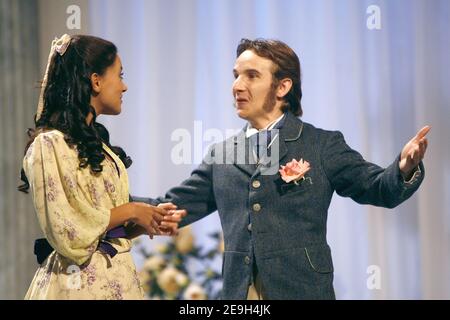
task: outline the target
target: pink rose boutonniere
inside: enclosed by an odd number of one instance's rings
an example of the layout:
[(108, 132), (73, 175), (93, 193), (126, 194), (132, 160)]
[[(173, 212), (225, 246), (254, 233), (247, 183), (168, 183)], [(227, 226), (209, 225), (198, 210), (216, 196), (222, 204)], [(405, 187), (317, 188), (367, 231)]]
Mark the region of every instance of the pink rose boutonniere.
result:
[(281, 165), (281, 169), (279, 171), (281, 175), (282, 180), (283, 180), (287, 183), (293, 182), (298, 185), (298, 181), (308, 179), (312, 185), (311, 177), (306, 178), (305, 175), (310, 169), (310, 164), (302, 159), (298, 160), (294, 159), (285, 165), (286, 166)]

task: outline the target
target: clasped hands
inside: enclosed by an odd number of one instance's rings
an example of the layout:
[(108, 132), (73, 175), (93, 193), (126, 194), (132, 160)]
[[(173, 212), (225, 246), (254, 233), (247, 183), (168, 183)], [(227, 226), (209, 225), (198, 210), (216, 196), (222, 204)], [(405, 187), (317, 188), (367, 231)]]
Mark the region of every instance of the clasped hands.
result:
[(152, 240), (154, 235), (173, 236), (177, 234), (179, 222), (187, 215), (187, 211), (183, 209), (184, 210), (177, 209), (177, 206), (172, 203), (162, 203), (157, 206), (153, 206), (145, 203), (138, 202), (134, 202), (133, 205), (135, 209), (135, 213), (131, 221), (142, 228), (142, 233), (147, 234)]

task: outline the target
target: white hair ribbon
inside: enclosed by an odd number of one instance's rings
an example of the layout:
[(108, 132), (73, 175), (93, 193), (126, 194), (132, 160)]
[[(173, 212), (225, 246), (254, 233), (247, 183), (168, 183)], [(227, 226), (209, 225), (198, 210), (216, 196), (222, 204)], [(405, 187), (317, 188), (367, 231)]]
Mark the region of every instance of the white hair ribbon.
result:
[(45, 89), (47, 85), (47, 81), (49, 68), (51, 60), (56, 51), (60, 56), (63, 56), (67, 49), (69, 45), (71, 40), (71, 35), (65, 34), (59, 38), (55, 38), (52, 42), (51, 49), (49, 55), (45, 73), (43, 81), (41, 86), (41, 90), (36, 114), (36, 121), (38, 121), (43, 111), (44, 105), (43, 97)]

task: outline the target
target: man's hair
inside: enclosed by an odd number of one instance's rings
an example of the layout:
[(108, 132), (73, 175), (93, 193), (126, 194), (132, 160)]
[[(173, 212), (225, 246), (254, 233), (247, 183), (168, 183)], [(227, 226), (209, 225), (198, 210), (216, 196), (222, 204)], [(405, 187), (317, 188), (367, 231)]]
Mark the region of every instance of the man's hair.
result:
[(281, 41), (277, 40), (260, 39), (251, 40), (242, 38), (237, 48), (237, 58), (246, 50), (250, 50), (257, 54), (258, 56), (269, 59), (274, 63), (275, 67), (273, 71), (273, 82), (276, 84), (283, 79), (288, 78), (292, 80), (292, 86), (289, 92), (284, 97), (284, 104), (281, 111), (285, 111), (287, 109), (297, 116), (302, 116), (303, 113), (301, 105), (302, 90), (301, 89), (301, 72), (299, 59), (295, 52), (287, 45)]

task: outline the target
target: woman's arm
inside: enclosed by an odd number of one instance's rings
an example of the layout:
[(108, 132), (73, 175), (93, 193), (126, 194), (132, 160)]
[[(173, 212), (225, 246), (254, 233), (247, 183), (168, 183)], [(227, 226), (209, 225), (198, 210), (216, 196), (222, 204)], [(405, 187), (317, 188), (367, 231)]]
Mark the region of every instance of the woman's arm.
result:
[[(130, 234), (141, 233), (134, 236), (134, 237), (144, 233), (148, 234), (152, 239), (154, 235), (159, 234), (159, 227), (165, 216), (170, 213), (164, 208), (152, 206), (145, 203), (133, 202), (131, 203), (127, 203), (111, 209), (110, 219), (107, 231), (111, 230), (118, 226), (126, 224), (130, 222), (136, 227), (132, 228), (128, 227)], [(132, 229), (136, 229), (136, 230), (131, 233)]]

